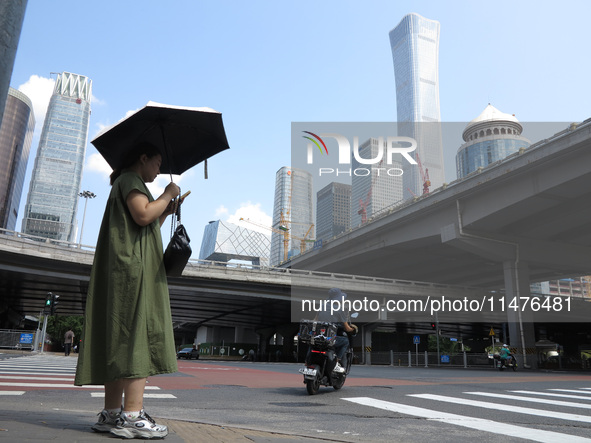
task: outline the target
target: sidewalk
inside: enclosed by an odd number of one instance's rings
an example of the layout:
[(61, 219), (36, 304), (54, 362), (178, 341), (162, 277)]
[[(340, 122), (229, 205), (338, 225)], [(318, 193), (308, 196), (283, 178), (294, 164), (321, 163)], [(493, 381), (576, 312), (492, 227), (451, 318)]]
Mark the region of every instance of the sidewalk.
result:
[[(89, 427), (95, 422), (90, 420), (87, 414), (74, 411), (52, 410), (42, 414), (34, 413), (26, 413), (16, 410), (11, 411), (0, 411), (0, 441), (10, 443), (43, 443), (52, 441), (67, 443), (102, 443), (118, 440), (124, 440), (110, 434), (93, 432)], [(189, 443), (214, 442), (231, 443), (235, 442), (276, 443), (305, 442), (310, 443), (319, 441), (315, 439), (268, 432), (165, 419), (155, 418), (158, 424), (166, 424), (169, 429), (169, 434), (163, 441), (167, 443)]]

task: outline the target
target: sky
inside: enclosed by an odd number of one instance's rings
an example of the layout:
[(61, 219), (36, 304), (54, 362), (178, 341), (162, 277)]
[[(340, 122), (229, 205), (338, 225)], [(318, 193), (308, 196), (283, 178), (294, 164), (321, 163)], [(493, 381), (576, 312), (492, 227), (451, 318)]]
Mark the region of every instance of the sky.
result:
[[(236, 222), (243, 217), (271, 227), (276, 171), (291, 163), (291, 122), (391, 122), (396, 120), (395, 80), (388, 33), (411, 11), (440, 22), (439, 78), (442, 122), (470, 122), (490, 103), (502, 112), (513, 114), (523, 122), (576, 122), (591, 118), (590, 58), (585, 55), (589, 43), (588, 24), (591, 4), (585, 1), (501, 1), (493, 2), (453, 1), (296, 1), (289, 2), (228, 0), (215, 2), (177, 0), (170, 2), (148, 0), (28, 1), (10, 85), (28, 95), (33, 102), (36, 124), (17, 224), (20, 231), (30, 178), (45, 114), (57, 72), (65, 71), (89, 77), (93, 83), (92, 111), (81, 190), (91, 191), (98, 197), (88, 200), (81, 244), (95, 246), (109, 190), (110, 169), (90, 142), (100, 131), (151, 101), (180, 106), (209, 107), (221, 112), (230, 148), (209, 160), (207, 180), (200, 164), (174, 180), (184, 191), (193, 191), (183, 205), (182, 220), (192, 239), (193, 257), (197, 259), (205, 226), (212, 220)], [(443, 147), (447, 182), (455, 179), (454, 157), (462, 139)], [(171, 177), (162, 174), (150, 188), (157, 198)], [(85, 201), (81, 198), (78, 209), (78, 242)], [(161, 228), (165, 247), (170, 235), (170, 223)]]

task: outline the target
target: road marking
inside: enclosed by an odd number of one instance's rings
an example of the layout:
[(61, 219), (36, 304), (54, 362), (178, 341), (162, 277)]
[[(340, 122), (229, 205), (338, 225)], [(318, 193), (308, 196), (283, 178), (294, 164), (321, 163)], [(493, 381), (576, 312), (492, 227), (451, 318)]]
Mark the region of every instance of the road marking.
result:
[[(53, 388), (71, 388), (94, 389), (104, 389), (104, 386), (94, 385), (90, 385), (78, 386), (61, 383), (27, 383), (5, 382), (0, 382), (0, 386), (15, 387), (30, 387)], [(160, 390), (160, 388), (156, 386), (146, 386), (145, 389), (148, 390)]]
[(562, 413), (560, 412), (535, 409), (503, 404), (495, 404), (488, 402), (483, 402), (460, 398), (447, 397), (433, 394), (409, 394), (410, 397), (414, 397), (463, 405), (464, 406), (471, 406), (504, 411), (515, 413), (520, 413), (537, 416), (548, 417), (565, 420), (575, 421), (580, 422), (591, 423), (591, 417), (577, 414)]
[[(591, 392), (587, 392), (579, 390), (563, 389), (559, 389), (556, 388), (548, 390), (553, 391), (565, 392), (582, 394), (591, 395)], [(587, 397), (590, 399), (591, 399), (591, 397)]]
[(566, 398), (578, 399), (585, 400), (591, 400), (589, 399), (591, 398), (582, 396), (565, 394), (560, 394), (545, 392), (530, 391), (524, 390), (512, 390), (508, 392), (526, 394), (539, 395), (555, 397)]
[(11, 396), (22, 395), (27, 391), (0, 391), (0, 396)]
[(459, 415), (401, 404), (394, 403), (365, 397), (358, 397), (356, 398), (344, 398), (344, 400), (360, 404), (403, 414), (421, 417), (426, 419), (440, 422), (469, 428), (481, 431), (494, 433), (503, 436), (509, 436), (546, 443), (555, 443), (558, 441), (569, 441), (569, 443), (590, 443), (591, 439), (550, 431), (528, 428), (490, 420)]
[(74, 379), (73, 377), (68, 378), (52, 377), (31, 377), (27, 375), (19, 376), (5, 375), (1, 375), (0, 373), (0, 379), (6, 379), (35, 380), (56, 381), (70, 381), (73, 385)]
[(591, 409), (591, 404), (578, 403), (574, 402), (555, 400), (526, 397), (513, 395), (501, 394), (486, 392), (463, 392), (466, 394), (476, 395), (489, 397), (503, 399), (515, 400), (522, 401), (526, 401), (534, 403), (540, 403), (550, 405), (555, 405), (587, 409)]
[[(149, 398), (168, 399), (176, 399), (177, 397), (171, 394), (161, 394), (147, 393), (149, 394), (144, 394), (143, 398)], [(104, 398), (105, 394), (104, 392), (92, 392), (90, 397), (99, 398)]]

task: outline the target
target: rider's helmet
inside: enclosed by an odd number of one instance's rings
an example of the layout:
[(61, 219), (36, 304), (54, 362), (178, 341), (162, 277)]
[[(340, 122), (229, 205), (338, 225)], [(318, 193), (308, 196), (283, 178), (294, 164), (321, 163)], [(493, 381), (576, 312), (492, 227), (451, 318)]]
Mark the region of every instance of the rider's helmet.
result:
[(508, 349), (508, 345), (507, 344), (503, 344), (503, 347), (507, 347)]
[(332, 288), (328, 291), (329, 299), (334, 300), (341, 300), (346, 298), (347, 294), (342, 291), (338, 288)]

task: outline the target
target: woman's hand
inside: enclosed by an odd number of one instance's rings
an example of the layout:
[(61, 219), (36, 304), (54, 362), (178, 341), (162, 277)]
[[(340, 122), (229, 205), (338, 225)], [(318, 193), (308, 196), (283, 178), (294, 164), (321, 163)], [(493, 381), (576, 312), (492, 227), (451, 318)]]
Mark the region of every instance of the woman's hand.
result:
[(167, 185), (163, 194), (152, 202), (149, 202), (148, 197), (144, 194), (136, 190), (132, 191), (127, 198), (127, 205), (134, 220), (139, 226), (146, 226), (159, 219), (161, 225), (168, 216), (177, 209), (172, 200), (180, 194), (180, 188), (172, 182)]

